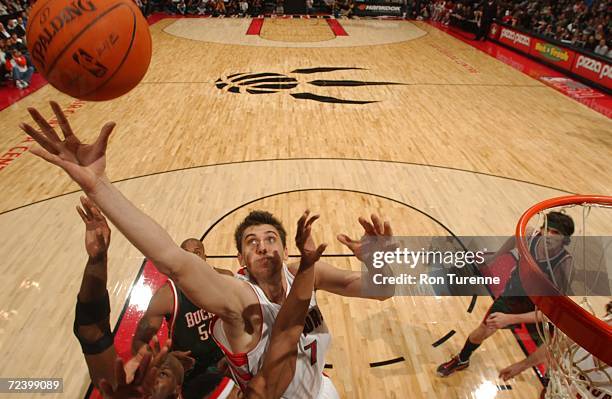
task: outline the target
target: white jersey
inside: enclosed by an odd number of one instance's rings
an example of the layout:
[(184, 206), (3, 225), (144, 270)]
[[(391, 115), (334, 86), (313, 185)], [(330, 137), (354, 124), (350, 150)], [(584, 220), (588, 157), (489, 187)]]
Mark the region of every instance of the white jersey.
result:
[[(291, 399), (314, 399), (319, 397), (323, 381), (324, 357), (332, 340), (316, 301), (315, 293), (313, 291), (303, 332), (298, 343), (298, 349), (295, 376), (281, 398)], [(264, 355), (268, 347), (273, 326), (281, 306), (270, 301), (260, 287), (250, 281), (248, 273), (235, 275), (239, 278), (247, 282), (253, 289), (259, 301), (263, 320), (260, 340), (252, 350), (246, 353), (233, 353), (230, 349), (229, 343), (222, 326), (223, 321), (215, 316), (211, 329), (213, 337), (225, 354), (234, 378), (244, 392), (248, 383), (257, 373), (263, 365)], [(286, 265), (283, 265), (283, 271), (287, 284), (287, 294), (290, 290), (294, 277), (289, 271)]]

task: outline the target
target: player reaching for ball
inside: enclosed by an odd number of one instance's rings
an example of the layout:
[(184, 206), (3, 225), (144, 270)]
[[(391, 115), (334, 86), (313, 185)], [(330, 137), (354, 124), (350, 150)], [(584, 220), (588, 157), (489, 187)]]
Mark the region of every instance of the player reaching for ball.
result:
[[(123, 399), (130, 398), (161, 398), (166, 399), (179, 397), (184, 378), (184, 372), (192, 367), (195, 361), (187, 356), (187, 352), (168, 352), (171, 343), (169, 339), (163, 350), (154, 350), (135, 357), (124, 366), (122, 361), (117, 357), (109, 324), (110, 306), (106, 287), (107, 275), (107, 252), (110, 241), (110, 229), (103, 215), (88, 198), (81, 199), (82, 208), (76, 207), (86, 227), (85, 245), (89, 256), (78, 296), (74, 328), (74, 332), (81, 344), (92, 380), (101, 390), (105, 398)], [(312, 225), (318, 219), (317, 215), (310, 217), (308, 211), (299, 219), (295, 241), (301, 255), (299, 266), (292, 288), (280, 310), (271, 334), (270, 345), (264, 357), (262, 369), (248, 384), (245, 391), (239, 396), (249, 399), (272, 399), (280, 397), (292, 380), (296, 370), (297, 344), (302, 333), (314, 285), (314, 266), (325, 250), (326, 244), (315, 245), (311, 235)]]
[(193, 366), (193, 360), (183, 352), (168, 353), (169, 340), (163, 351), (153, 351), (151, 364), (156, 366), (145, 373), (143, 369), (151, 359), (151, 353), (144, 356), (143, 367), (137, 370), (139, 358), (135, 358), (124, 366), (122, 360), (118, 358), (109, 324), (110, 304), (107, 288), (107, 252), (110, 242), (111, 231), (104, 217), (88, 198), (81, 198), (81, 206), (77, 210), (86, 227), (85, 244), (88, 257), (76, 303), (74, 333), (80, 343), (93, 384), (100, 389), (104, 397), (111, 398), (145, 397), (155, 399), (167, 399), (179, 397), (183, 380), (184, 370)]
[[(224, 341), (223, 348), (229, 361), (240, 352), (243, 362), (231, 364), (234, 375), (243, 390), (262, 367), (264, 349), (268, 344), (272, 328), (280, 306), (286, 300), (299, 265), (285, 265), (287, 257), (284, 228), (265, 212), (246, 224), (235, 237), (239, 250), (238, 259), (248, 272), (246, 281), (216, 273), (204, 260), (181, 249), (161, 227), (137, 208), (114, 187), (105, 175), (107, 142), (115, 124), (107, 123), (102, 129), (95, 144), (82, 144), (74, 134), (59, 106), (52, 101), (51, 105), (64, 135), (63, 141), (37, 110), (30, 107), (29, 111), (41, 131), (22, 123), (21, 128), (41, 145), (32, 149), (33, 153), (65, 170), (68, 174), (103, 211), (133, 245), (137, 248), (164, 274), (168, 275), (198, 306), (216, 314), (220, 318), (216, 329), (220, 334), (216, 341)], [(388, 239), (392, 234), (390, 224), (373, 215), (371, 221), (362, 218), (358, 219), (365, 231), (365, 238), (358, 241), (341, 234), (337, 239), (348, 247), (368, 268), (366, 273), (338, 269), (320, 260), (314, 266), (315, 288), (346, 296), (388, 299), (393, 293), (393, 287), (386, 287), (375, 296), (364, 289), (371, 285), (373, 274), (392, 274), (387, 264), (380, 269), (373, 269), (364, 244), (374, 236)], [(287, 398), (338, 398), (337, 393), (331, 381), (322, 374), (325, 354), (330, 341), (330, 336), (312, 292), (307, 327), (301, 336), (295, 376), (283, 396)]]

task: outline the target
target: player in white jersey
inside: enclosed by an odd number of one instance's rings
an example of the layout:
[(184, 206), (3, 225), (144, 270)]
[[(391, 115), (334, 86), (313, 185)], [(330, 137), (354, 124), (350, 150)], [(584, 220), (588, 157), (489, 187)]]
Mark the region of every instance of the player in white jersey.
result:
[[(313, 291), (310, 301), (303, 332), (299, 338), (295, 373), (302, 377), (292, 381), (282, 397), (289, 398), (337, 398), (338, 394), (329, 379), (322, 374), (325, 362), (325, 355), (332, 340), (316, 301), (316, 297)], [(261, 368), (265, 352), (268, 348), (271, 332), (281, 306), (270, 301), (260, 287), (253, 283), (246, 269), (242, 269), (236, 276), (248, 282), (257, 295), (264, 321), (260, 340), (253, 350), (246, 353), (234, 354), (228, 349), (229, 343), (221, 325), (222, 321), (218, 319), (213, 320), (211, 330), (217, 343), (227, 356), (228, 362), (234, 378), (240, 385), (243, 390)], [(287, 266), (283, 264), (283, 273), (289, 292), (293, 284), (294, 276), (289, 270)]]
[[(41, 114), (34, 108), (27, 109), (40, 130), (22, 122), (20, 127), (40, 145), (31, 149), (32, 153), (63, 169), (97, 205), (126, 238), (154, 264), (160, 272), (170, 277), (195, 305), (217, 315), (223, 321), (222, 327), (228, 342), (228, 350), (235, 354), (251, 352), (260, 342), (265, 323), (257, 294), (249, 283), (229, 276), (219, 274), (202, 259), (181, 249), (161, 226), (135, 206), (111, 183), (105, 173), (107, 144), (115, 125), (112, 121), (103, 126), (97, 139), (93, 144), (84, 144), (77, 138), (58, 104), (50, 102), (64, 137), (60, 137)], [(283, 271), (283, 263), (287, 258), (285, 235), (283, 227), (264, 222), (250, 225), (241, 225), (237, 232), (238, 260), (249, 272), (251, 279), (263, 292), (270, 302), (282, 305), (289, 287)], [(315, 288), (345, 296), (387, 299), (393, 295), (393, 287), (386, 287), (384, 292), (378, 291), (375, 297), (364, 288), (371, 287), (374, 274), (392, 274), (388, 266), (375, 270), (365, 254), (364, 246), (372, 236), (392, 236), (389, 222), (383, 222), (376, 216), (372, 214), (371, 222), (362, 218), (358, 219), (365, 231), (366, 240), (353, 240), (345, 235), (339, 235), (338, 240), (348, 247), (358, 259), (368, 266), (367, 272), (342, 270), (320, 261), (315, 264)], [(295, 275), (297, 266), (289, 264), (287, 269)], [(294, 379), (301, 379), (303, 375), (296, 373)], [(307, 398), (314, 397), (315, 393), (311, 393)]]

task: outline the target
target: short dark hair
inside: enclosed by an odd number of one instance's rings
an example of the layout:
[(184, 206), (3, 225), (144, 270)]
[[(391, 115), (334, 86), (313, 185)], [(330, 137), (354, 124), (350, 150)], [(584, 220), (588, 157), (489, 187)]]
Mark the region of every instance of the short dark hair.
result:
[(279, 233), (283, 246), (286, 247), (286, 231), (283, 226), (282, 223), (269, 212), (265, 211), (256, 210), (250, 212), (247, 216), (238, 226), (235, 231), (235, 240), (237, 249), (241, 254), (242, 248), (242, 237), (247, 227), (267, 224), (273, 226)]
[(555, 211), (551, 211), (546, 216), (546, 224), (550, 227), (557, 229), (562, 234), (568, 237), (573, 234), (575, 229), (573, 219), (569, 216), (563, 213)]

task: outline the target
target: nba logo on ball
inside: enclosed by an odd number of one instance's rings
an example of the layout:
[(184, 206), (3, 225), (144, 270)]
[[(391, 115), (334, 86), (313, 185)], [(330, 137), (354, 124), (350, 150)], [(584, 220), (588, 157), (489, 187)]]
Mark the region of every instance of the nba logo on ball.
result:
[(98, 101), (113, 99), (127, 93), (139, 83), (147, 71), (151, 57), (151, 38), (147, 23), (137, 6), (130, 0), (40, 0), (35, 3), (30, 12), (27, 30), (27, 41), (33, 64), (52, 86), (69, 95), (83, 100)]

